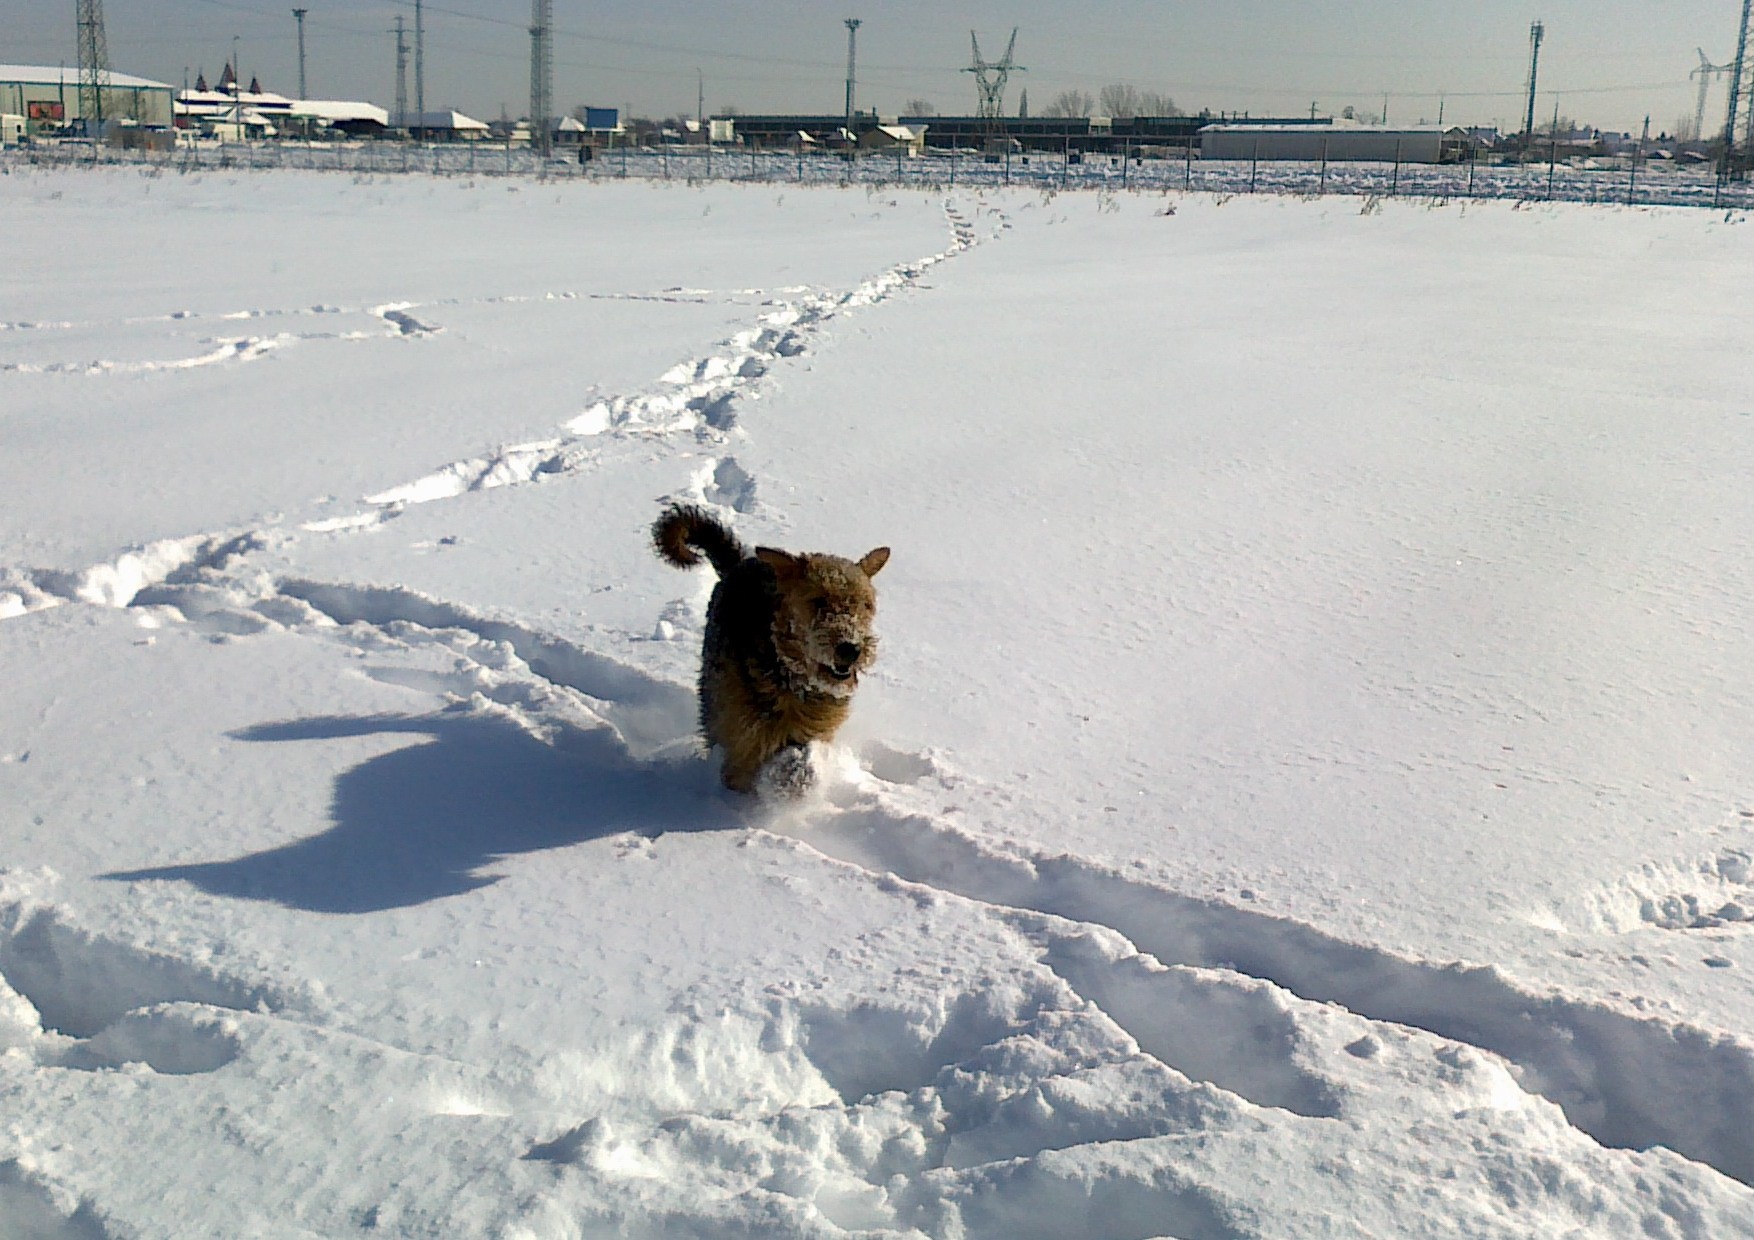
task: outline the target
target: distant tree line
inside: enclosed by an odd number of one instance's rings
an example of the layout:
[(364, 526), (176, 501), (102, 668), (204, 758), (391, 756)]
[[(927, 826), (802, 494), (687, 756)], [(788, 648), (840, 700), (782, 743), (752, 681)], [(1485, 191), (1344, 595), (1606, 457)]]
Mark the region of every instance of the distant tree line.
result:
[(1095, 98), (1085, 91), (1074, 89), (1062, 91), (1042, 109), (1041, 116), (1053, 118), (1065, 118), (1099, 116), (1128, 119), (1141, 116), (1178, 116), (1184, 114), (1168, 94), (1140, 89), (1130, 84), (1117, 83), (1104, 86)]

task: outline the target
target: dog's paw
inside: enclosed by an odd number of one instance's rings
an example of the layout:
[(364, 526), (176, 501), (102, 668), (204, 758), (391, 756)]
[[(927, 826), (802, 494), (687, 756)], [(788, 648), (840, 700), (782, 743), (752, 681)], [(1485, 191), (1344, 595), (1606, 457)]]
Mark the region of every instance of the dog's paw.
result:
[(769, 760), (757, 776), (756, 791), (761, 800), (774, 802), (789, 802), (801, 800), (821, 783), (820, 761), (814, 745), (792, 745), (782, 749)]

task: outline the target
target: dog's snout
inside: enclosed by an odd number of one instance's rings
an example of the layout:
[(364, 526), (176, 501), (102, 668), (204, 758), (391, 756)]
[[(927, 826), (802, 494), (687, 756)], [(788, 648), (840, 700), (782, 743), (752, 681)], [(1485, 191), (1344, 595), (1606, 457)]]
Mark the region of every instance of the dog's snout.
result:
[(848, 641), (843, 641), (836, 644), (834, 651), (836, 662), (843, 666), (849, 666), (857, 662), (861, 655), (861, 648), (858, 644)]

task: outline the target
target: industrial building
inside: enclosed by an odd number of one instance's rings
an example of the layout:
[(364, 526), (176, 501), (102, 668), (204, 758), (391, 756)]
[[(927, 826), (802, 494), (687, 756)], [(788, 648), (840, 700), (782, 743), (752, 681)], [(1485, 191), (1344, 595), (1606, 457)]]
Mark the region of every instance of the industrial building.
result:
[[(80, 76), (77, 68), (0, 64), (0, 113), (23, 116), (29, 135), (84, 129)], [(119, 72), (109, 72), (101, 97), (100, 117), (106, 122), (123, 121), (146, 127), (169, 128), (173, 122), (173, 86)]]
[[(727, 115), (712, 118), (714, 142), (734, 141), (751, 149), (836, 149), (851, 145), (869, 146), (865, 135), (888, 128), (901, 128), (923, 137), (923, 146), (935, 150), (1000, 150), (1084, 153), (1115, 153), (1199, 149), (1204, 132), (1217, 128), (1208, 116), (1073, 117), (879, 116), (872, 111), (853, 115), (850, 139), (845, 115)], [(1234, 122), (1251, 133), (1273, 129), (1296, 131), (1319, 129), (1330, 122), (1287, 119)]]
[(1232, 123), (1207, 125), (1199, 131), (1201, 156), (1208, 160), (1383, 162), (1435, 164), (1465, 160), (1471, 145), (1467, 132), (1460, 127), (1416, 126), (1395, 128), (1339, 121), (1301, 125)]

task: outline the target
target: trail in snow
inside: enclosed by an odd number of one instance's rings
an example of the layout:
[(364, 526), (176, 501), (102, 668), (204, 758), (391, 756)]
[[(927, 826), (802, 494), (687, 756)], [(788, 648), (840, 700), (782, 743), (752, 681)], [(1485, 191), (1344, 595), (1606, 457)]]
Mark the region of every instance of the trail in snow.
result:
[[(953, 243), (942, 252), (897, 266), (846, 292), (808, 294), (793, 302), (775, 299), (798, 292), (789, 288), (760, 299), (756, 325), (733, 336), (712, 353), (677, 363), (646, 390), (593, 400), (551, 439), (502, 447), (483, 455), (452, 462), (419, 478), (366, 496), (361, 511), (302, 524), (301, 532), (333, 535), (363, 530), (399, 515), (408, 506), (579, 473), (594, 463), (593, 443), (604, 435), (685, 436), (721, 443), (735, 426), (738, 403), (758, 398), (760, 382), (775, 362), (804, 355), (816, 330), (836, 317), (878, 303), (914, 285), (924, 272), (975, 244), (975, 230), (952, 204), (945, 205)], [(72, 601), (127, 606), (148, 586), (181, 583), (209, 567), (213, 548), (287, 543), (295, 533), (278, 528), (210, 533), (156, 542), (77, 573), (0, 566), (0, 620)], [(437, 329), (411, 314), (415, 303), (391, 303), (370, 308), (395, 337), (430, 335)], [(318, 306), (305, 313), (342, 313), (334, 307)], [(738, 290), (733, 299), (756, 296), (760, 290)], [(140, 368), (183, 363), (137, 363)], [(115, 368), (113, 363), (92, 363), (100, 370)], [(576, 294), (549, 295), (565, 301)]]

